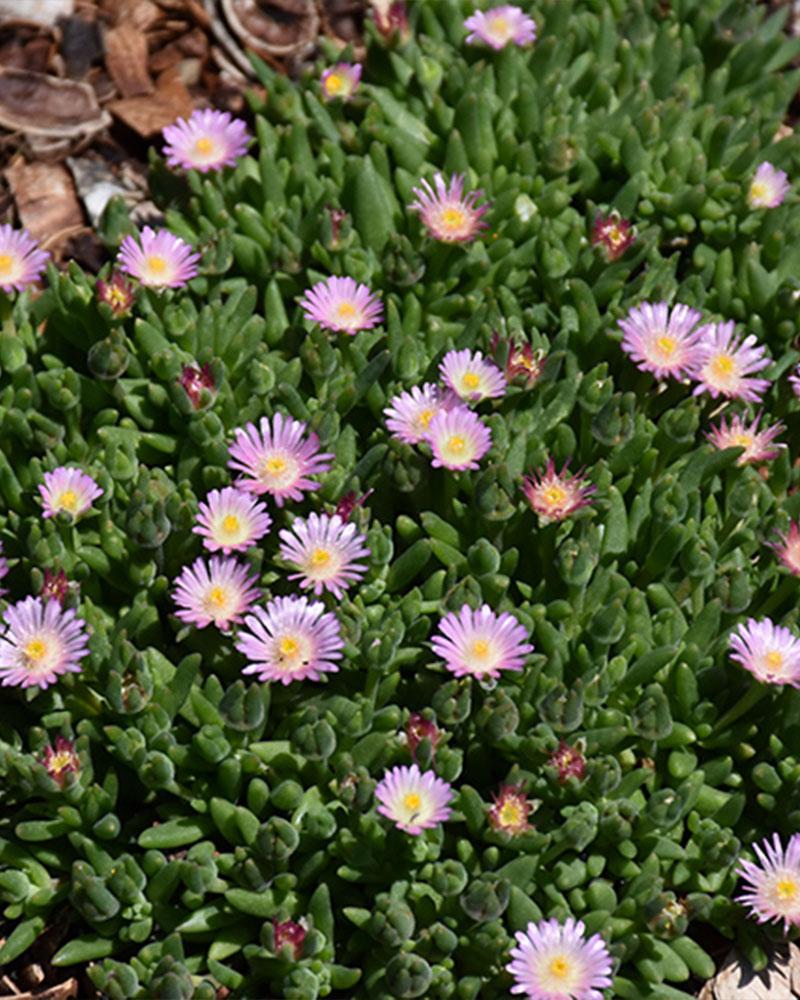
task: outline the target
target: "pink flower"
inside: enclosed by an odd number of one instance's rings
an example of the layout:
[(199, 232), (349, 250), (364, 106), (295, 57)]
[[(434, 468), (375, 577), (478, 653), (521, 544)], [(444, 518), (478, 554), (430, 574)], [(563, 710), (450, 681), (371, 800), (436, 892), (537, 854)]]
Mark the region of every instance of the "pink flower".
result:
[(66, 783), (68, 774), (78, 774), (80, 770), (80, 761), (74, 749), (74, 744), (60, 735), (56, 737), (55, 747), (48, 744), (44, 749), (42, 763), (50, 776), (55, 781), (63, 788)]
[(484, 358), (482, 352), (459, 351), (453, 350), (446, 354), (439, 366), (439, 371), (443, 381), (451, 390), (464, 400), (475, 403), (485, 399), (504, 396), (506, 389), (506, 381), (500, 369), (492, 362)]
[(340, 62), (325, 70), (321, 77), (321, 87), (323, 98), (328, 101), (339, 98), (347, 102), (359, 87), (363, 67), (359, 63), (353, 64)]
[(461, 405), (448, 409), (441, 409), (431, 419), (425, 440), (429, 443), (433, 454), (432, 461), (433, 467), (442, 467), (454, 471), (473, 470), (479, 468), (479, 461), (491, 448), (491, 434), (489, 429), (472, 411)]
[(557, 769), (559, 783), (564, 784), (570, 777), (575, 777), (578, 781), (582, 780), (585, 774), (586, 764), (585, 758), (581, 750), (577, 747), (571, 747), (566, 741), (561, 740), (557, 748), (547, 761), (548, 765)]
[[(55, 573), (48, 569), (44, 569), (42, 586), (40, 592), (40, 597), (44, 600), (55, 600), (62, 606), (71, 586), (69, 579), (63, 569), (60, 569)], [(77, 588), (77, 584), (73, 585)]]
[(697, 370), (691, 376), (699, 383), (692, 394), (696, 396), (708, 392), (714, 399), (719, 396), (752, 402), (758, 401), (770, 385), (770, 380), (754, 378), (753, 374), (766, 368), (771, 363), (762, 345), (758, 345), (755, 336), (750, 335), (741, 340), (734, 335), (734, 322), (729, 321), (702, 326)]
[(216, 389), (216, 385), (210, 364), (206, 364), (199, 368), (194, 365), (185, 365), (178, 380), (179, 383), (187, 394), (194, 409), (199, 410), (204, 405), (203, 390), (207, 390), (212, 396)]
[(304, 597), (275, 597), (265, 607), (258, 607), (246, 618), (243, 628), (239, 630), (235, 647), (248, 658), (249, 664), (242, 672), (256, 675), (259, 682), (275, 681), (286, 685), (299, 680), (320, 680), (323, 674), (338, 671), (344, 645), (338, 620), (334, 614), (326, 611), (322, 602), (311, 602)]
[(233, 487), (228, 487), (221, 490), (212, 490), (198, 508), (197, 522), (192, 531), (202, 537), (204, 546), (209, 552), (221, 551), (226, 555), (232, 552), (242, 552), (251, 547), (269, 531), (272, 520), (264, 504), (256, 500), (252, 496)]
[(788, 533), (779, 536), (779, 542), (773, 545), (782, 563), (796, 576), (800, 576), (800, 524), (796, 522), (790, 522)]
[(415, 763), (410, 766), (397, 766), (387, 771), (375, 789), (375, 797), (379, 804), (376, 811), (392, 821), (401, 831), (418, 836), (423, 830), (431, 828), (449, 819), (451, 814), (449, 804), (453, 797), (453, 790), (450, 784), (428, 771), (422, 773)]
[(731, 634), (729, 641), (731, 659), (738, 663), (762, 682), (778, 685), (789, 685), (800, 688), (800, 640), (787, 628), (775, 625), (768, 617), (760, 621), (751, 618), (744, 624), (740, 624)]
[(0, 287), (4, 292), (23, 291), (25, 287), (38, 281), (46, 266), (50, 254), (39, 249), (37, 243), (26, 229), (16, 231), (11, 225), (3, 224), (0, 228)]
[(513, 978), (512, 994), (523, 994), (533, 1000), (603, 1000), (603, 990), (611, 987), (612, 960), (605, 941), (599, 933), (587, 938), (584, 923), (569, 916), (563, 924), (554, 919), (528, 923), (526, 931), (515, 932), (516, 945), (510, 952), (511, 962), (505, 967)]
[(178, 609), (176, 616), (183, 622), (201, 629), (213, 624), (222, 631), (227, 631), (232, 623), (238, 623), (258, 598), (257, 576), (249, 571), (248, 567), (229, 557), (212, 556), (209, 562), (199, 556), (191, 566), (185, 566), (176, 580), (173, 597)]
[(345, 523), (352, 516), (353, 512), (356, 508), (363, 507), (369, 497), (375, 490), (371, 488), (363, 494), (359, 496), (355, 491), (350, 491), (339, 499), (335, 512)]
[(8, 607), (3, 616), (3, 631), (0, 637), (0, 682), (4, 686), (38, 687), (45, 689), (65, 673), (81, 671), (80, 662), (89, 652), (84, 620), (78, 619), (73, 609), (63, 610), (56, 601), (44, 601), (39, 597), (31, 596)]
[(514, 5), (502, 5), (483, 12), (477, 11), (464, 22), (464, 27), (469, 30), (466, 40), (469, 45), (482, 42), (496, 50), (500, 50), (510, 43), (519, 46), (525, 46), (534, 42), (537, 34), (535, 21), (524, 13), (522, 9)]
[(580, 472), (573, 474), (567, 474), (568, 462), (564, 465), (560, 473), (556, 473), (553, 459), (550, 458), (544, 473), (534, 473), (527, 477), (523, 477), (523, 492), (532, 509), (542, 518), (548, 521), (561, 521), (587, 505), (591, 504), (596, 488), (586, 480)]
[(309, 288), (300, 302), (306, 319), (330, 330), (354, 335), (359, 331), (372, 328), (380, 323), (383, 317), (383, 306), (379, 299), (366, 285), (357, 283), (350, 277), (331, 277)]
[(311, 432), (306, 438), (307, 424), (284, 416), (278, 412), (272, 418), (262, 417), (258, 426), (250, 423), (234, 431), (236, 440), (229, 448), (228, 467), (245, 475), (237, 484), (239, 488), (255, 494), (269, 493), (279, 508), (288, 500), (302, 500), (304, 491), (314, 491), (319, 485), (312, 476), (325, 473), (331, 466), (334, 455), (330, 453), (320, 453), (318, 436)]
[(273, 919), (274, 950), (277, 955), (285, 946), (290, 951), (294, 960), (298, 961), (302, 956), (304, 943), (307, 932), (305, 927), (295, 921), (289, 920), (281, 922)]
[(736, 872), (745, 881), (744, 892), (734, 898), (749, 907), (750, 913), (760, 923), (783, 921), (784, 933), (788, 934), (792, 927), (800, 925), (800, 833), (791, 836), (784, 850), (779, 834), (775, 833), (753, 848), (759, 863), (741, 859)]
[(365, 543), (367, 538), (358, 532), (354, 524), (345, 522), (337, 515), (310, 513), (307, 519), (296, 518), (289, 529), (281, 529), (280, 557), (298, 568), (300, 572), (290, 574), (289, 580), (299, 580), (302, 588), (312, 588), (316, 596), (328, 591), (340, 599), (348, 587), (362, 578), (367, 568), (360, 560), (369, 556), (370, 552)]
[(773, 208), (781, 205), (790, 189), (787, 175), (784, 171), (777, 169), (765, 160), (758, 167), (748, 190), (747, 199), (750, 208)]
[(395, 438), (409, 444), (415, 444), (425, 439), (428, 433), (432, 419), (440, 411), (452, 405), (451, 396), (432, 383), (424, 383), (421, 387), (415, 386), (409, 391), (402, 392), (390, 400), (390, 405), (383, 410), (387, 426)]
[(653, 373), (659, 380), (671, 377), (679, 379), (695, 373), (700, 361), (700, 351), (699, 342), (704, 328), (698, 326), (702, 316), (698, 311), (681, 304), (676, 305), (670, 310), (666, 302), (654, 303), (644, 303), (631, 309), (625, 319), (618, 323), (624, 334), (621, 346), (623, 351), (636, 363), (639, 370)]
[[(528, 389), (532, 388), (540, 379), (544, 369), (545, 351), (539, 349), (535, 351), (530, 343), (520, 344), (511, 342), (509, 346), (508, 352), (504, 367), (504, 375), (508, 384), (521, 380)], [(497, 351), (501, 343), (499, 337), (496, 333), (492, 339), (492, 352)]]
[(61, 466), (53, 471), (44, 473), (44, 484), (37, 487), (43, 502), (43, 518), (49, 518), (63, 512), (76, 520), (89, 511), (94, 500), (102, 496), (103, 492), (91, 477), (76, 468)]
[(499, 793), (493, 796), (494, 800), (488, 811), (488, 820), (493, 829), (514, 836), (521, 834), (534, 828), (529, 822), (528, 817), (533, 808), (533, 804), (527, 800), (522, 784), (501, 786)]
[(133, 286), (120, 272), (113, 272), (108, 282), (98, 279), (96, 283), (96, 292), (98, 301), (105, 303), (110, 309), (113, 315), (118, 318), (128, 315), (132, 307), (134, 299), (134, 291)]
[(447, 668), (458, 677), (467, 676), (498, 678), (502, 670), (521, 671), (527, 656), (535, 647), (527, 641), (528, 633), (512, 614), (504, 612), (498, 616), (487, 604), (474, 612), (466, 603), (458, 613), (450, 612), (443, 617), (431, 642), (434, 652), (443, 659)]
[(487, 225), (482, 219), (489, 208), (489, 204), (477, 205), (478, 200), (484, 195), (481, 190), (463, 194), (464, 175), (453, 175), (447, 185), (442, 174), (437, 172), (433, 179), (433, 188), (427, 180), (422, 180), (419, 186), (411, 189), (415, 199), (409, 206), (410, 210), (418, 212), (423, 224), (432, 238), (445, 243), (471, 242)]
[(788, 380), (796, 397), (800, 398), (800, 366), (798, 366), (793, 373), (789, 376)]
[(245, 154), (250, 138), (244, 120), (232, 118), (229, 113), (208, 109), (195, 109), (188, 119), (178, 118), (175, 123), (164, 128), (163, 135), (166, 142), (163, 151), (169, 166), (187, 169), (195, 169), (203, 173), (234, 165), (238, 159)]
[(718, 426), (713, 426), (706, 436), (710, 443), (719, 450), (735, 447), (741, 447), (745, 449), (736, 464), (740, 466), (771, 460), (779, 455), (783, 444), (771, 445), (775, 438), (785, 429), (782, 423), (759, 429), (762, 413), (758, 413), (750, 425), (746, 425), (741, 415), (737, 414), (733, 416), (729, 425), (723, 416)]
[(607, 261), (612, 262), (620, 258), (635, 240), (635, 230), (629, 221), (620, 217), (618, 213), (612, 212), (609, 216), (597, 215), (594, 221), (592, 232), (592, 245), (603, 248)]
[(192, 251), (191, 247), (180, 238), (163, 229), (156, 232), (146, 225), (139, 236), (139, 241), (128, 235), (122, 241), (118, 256), (118, 263), (121, 269), (140, 281), (142, 285), (155, 288), (177, 288), (185, 285), (199, 273), (197, 265), (201, 254)]

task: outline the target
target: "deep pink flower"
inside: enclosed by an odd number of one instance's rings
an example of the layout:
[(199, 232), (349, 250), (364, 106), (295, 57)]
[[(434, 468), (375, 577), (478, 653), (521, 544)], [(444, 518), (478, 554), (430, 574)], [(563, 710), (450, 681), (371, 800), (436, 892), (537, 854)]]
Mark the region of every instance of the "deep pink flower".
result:
[(54, 572), (46, 568), (43, 575), (43, 580), (40, 595), (43, 600), (55, 600), (62, 606), (71, 586), (69, 579), (63, 569)]
[(187, 394), (194, 409), (200, 409), (203, 404), (202, 390), (207, 390), (213, 394), (216, 389), (216, 385), (211, 367), (207, 362), (199, 368), (194, 365), (185, 365), (178, 379), (179, 383)]
[[(508, 351), (504, 365), (504, 375), (508, 383), (522, 381), (526, 388), (530, 389), (539, 381), (544, 369), (545, 350), (534, 350), (530, 343), (519, 344), (509, 341)], [(500, 353), (501, 339), (496, 332), (492, 337), (490, 347), (500, 363), (502, 359)]]
[(434, 750), (438, 743), (441, 735), (438, 728), (434, 722), (425, 718), (421, 713), (412, 713), (407, 721), (405, 728), (406, 741), (411, 755), (415, 759), (416, 750), (423, 739), (427, 739)]
[(359, 507), (363, 507), (369, 497), (375, 490), (371, 488), (363, 494), (359, 496), (355, 491), (350, 491), (341, 497), (337, 504), (335, 514), (339, 516), (345, 522), (351, 517), (354, 510)]
[(163, 128), (163, 135), (166, 142), (163, 151), (169, 166), (197, 170), (203, 173), (235, 165), (238, 159), (246, 152), (250, 138), (244, 120), (232, 118), (231, 113), (208, 109), (195, 109), (188, 119), (178, 118), (173, 124)]
[(548, 764), (557, 770), (559, 782), (564, 784), (572, 775), (580, 781), (585, 776), (586, 764), (584, 755), (578, 747), (571, 747), (566, 741), (561, 740), (557, 748), (548, 760)]
[(299, 960), (302, 956), (304, 943), (307, 932), (305, 927), (295, 921), (289, 920), (280, 922), (273, 918), (274, 950), (276, 954), (280, 953), (284, 946), (288, 946), (295, 961)]
[(132, 307), (134, 299), (134, 292), (133, 285), (120, 273), (116, 271), (111, 274), (108, 282), (98, 279), (96, 283), (96, 292), (98, 300), (108, 305), (114, 316), (119, 318), (128, 315)]

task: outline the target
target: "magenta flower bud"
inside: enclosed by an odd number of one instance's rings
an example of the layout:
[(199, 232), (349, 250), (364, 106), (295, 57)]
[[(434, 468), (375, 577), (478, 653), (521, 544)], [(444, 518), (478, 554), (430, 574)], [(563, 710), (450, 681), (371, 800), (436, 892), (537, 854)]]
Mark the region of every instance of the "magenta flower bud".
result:
[(635, 240), (635, 230), (629, 221), (612, 212), (609, 216), (598, 215), (594, 221), (591, 240), (593, 245), (602, 248), (609, 262), (613, 262), (620, 258)]
[(532, 829), (532, 824), (528, 822), (528, 817), (533, 808), (533, 804), (526, 797), (522, 784), (502, 785), (498, 793), (493, 796), (494, 801), (488, 811), (488, 820), (493, 829), (515, 836)]
[(195, 409), (199, 409), (202, 404), (201, 393), (204, 388), (213, 393), (217, 387), (209, 364), (204, 364), (201, 368), (191, 365), (184, 366), (178, 381), (188, 395), (192, 405)]
[(74, 743), (59, 735), (55, 742), (55, 746), (47, 745), (44, 750), (42, 762), (48, 773), (60, 786), (64, 786), (68, 774), (72, 773), (77, 774), (80, 769), (79, 759), (74, 750)]
[(405, 732), (407, 744), (411, 755), (415, 758), (417, 748), (423, 739), (428, 739), (434, 751), (440, 739), (440, 731), (434, 722), (423, 717), (422, 713), (412, 713), (406, 723)]
[(563, 784), (572, 776), (581, 781), (585, 775), (586, 763), (584, 755), (579, 747), (571, 747), (567, 742), (562, 740), (547, 762), (551, 766), (557, 770), (559, 782)]
[(44, 577), (40, 592), (40, 596), (45, 600), (55, 600), (62, 606), (70, 588), (70, 582), (66, 574), (63, 569), (53, 572), (49, 569), (44, 569)]
[(545, 471), (523, 478), (523, 491), (530, 506), (539, 516), (548, 521), (561, 521), (592, 502), (595, 487), (586, 480), (580, 472), (573, 474), (567, 472), (568, 462), (558, 474), (555, 469), (554, 459), (550, 458)]
[(119, 272), (113, 272), (108, 282), (98, 279), (96, 283), (96, 292), (98, 300), (107, 304), (116, 318), (124, 317), (130, 312), (134, 299), (133, 285)]
[(274, 940), (274, 949), (276, 953), (280, 952), (284, 946), (288, 946), (296, 962), (301, 958), (307, 930), (302, 925), (292, 920), (281, 921), (273, 920)]
[(355, 491), (351, 491), (341, 497), (337, 504), (335, 512), (343, 521), (347, 521), (351, 516), (354, 510), (359, 507), (363, 507), (365, 503), (374, 490), (371, 487), (367, 492), (359, 496)]

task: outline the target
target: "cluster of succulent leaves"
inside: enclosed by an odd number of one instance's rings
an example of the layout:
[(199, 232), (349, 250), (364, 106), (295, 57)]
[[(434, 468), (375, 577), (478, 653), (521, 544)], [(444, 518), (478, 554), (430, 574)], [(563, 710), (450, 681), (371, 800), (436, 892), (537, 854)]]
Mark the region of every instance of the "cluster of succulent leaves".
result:
[[(514, 932), (543, 916), (575, 916), (605, 935), (619, 964), (613, 994), (622, 998), (678, 998), (715, 968), (703, 945), (710, 924), (763, 966), (768, 939), (732, 900), (742, 846), (800, 824), (800, 691), (775, 687), (735, 721), (724, 718), (757, 682), (726, 660), (727, 635), (744, 614), (796, 621), (796, 586), (766, 544), (800, 508), (790, 447), (762, 474), (704, 442), (711, 407), (678, 384), (661, 393), (621, 355), (616, 320), (639, 301), (676, 300), (742, 323), (772, 350), (767, 420), (784, 419), (789, 443), (800, 428), (800, 406), (781, 377), (797, 360), (800, 211), (794, 198), (773, 211), (749, 211), (744, 192), (762, 159), (800, 177), (799, 141), (775, 136), (798, 84), (799, 44), (783, 34), (783, 18), (745, 0), (541, 0), (535, 11), (540, 37), (531, 50), (465, 48), (466, 2), (410, 3), (411, 38), (386, 44), (372, 30), (361, 90), (348, 106), (322, 104), (314, 75), (293, 83), (256, 63), (268, 96), (252, 100), (256, 139), (249, 155), (224, 176), (174, 175), (153, 155), (152, 190), (170, 228), (203, 251), (202, 274), (180, 293), (139, 292), (133, 317), (120, 321), (96, 301), (94, 280), (73, 264), (36, 299), (7, 303), (0, 338), (0, 538), (12, 564), (6, 600), (38, 592), (44, 568), (62, 567), (80, 586), (80, 613), (92, 629), (90, 658), (44, 693), (5, 691), (0, 708), (0, 888), (7, 928), (0, 963), (17, 958), (54, 919), (69, 928), (55, 964), (89, 963), (93, 983), (109, 998), (212, 996), (221, 984), (238, 996), (501, 997), (511, 986), (504, 968)], [(199, 499), (231, 480), (225, 465), (233, 428), (278, 410), (308, 422), (337, 460), (316, 494), (296, 509), (331, 509), (344, 492), (375, 490), (357, 516), (372, 549), (368, 577), (335, 606), (347, 641), (343, 669), (321, 684), (245, 684), (241, 656), (213, 629), (183, 631), (171, 612), (170, 583), (201, 548), (191, 530)], [(544, 375), (535, 388), (512, 387), (487, 416), (494, 447), (475, 474), (433, 470), (423, 452), (390, 439), (381, 413), (393, 394), (436, 376), (446, 349), (487, 349), (493, 331), (547, 351)], [(442, 613), (483, 603), (516, 613), (537, 646), (525, 670), (487, 686), (449, 676), (426, 643)], [(376, 815), (372, 789), (387, 767), (411, 761), (401, 731), (414, 710), (436, 719), (444, 741), (418, 754), (457, 789), (454, 818), (433, 832), (411, 838)], [(464, 249), (429, 242), (407, 206), (412, 186), (436, 169), (463, 173), (493, 201), (487, 234)], [(386, 325), (349, 339), (304, 323), (297, 301), (304, 289), (328, 274), (350, 275), (380, 293)], [(520, 493), (521, 476), (551, 456), (586, 466), (599, 491), (594, 505), (563, 524), (539, 526)], [(74, 527), (42, 519), (34, 493), (46, 469), (79, 463), (105, 491), (97, 514)], [(533, 831), (511, 838), (486, 823), (492, 792), (510, 780), (538, 802)], [(637, 242), (613, 264), (588, 242), (594, 215), (614, 209), (637, 223)], [(42, 749), (59, 735), (76, 740), (80, 778), (62, 790), (41, 765)], [(587, 776), (560, 784), (547, 760), (562, 738), (585, 747)], [(218, 387), (196, 410), (178, 380), (184, 365), (210, 363)], [(273, 919), (305, 919), (309, 929), (301, 959), (274, 948)], [(290, 593), (270, 539), (250, 558), (267, 590)], [(110, 253), (132, 226), (115, 204), (103, 220)]]

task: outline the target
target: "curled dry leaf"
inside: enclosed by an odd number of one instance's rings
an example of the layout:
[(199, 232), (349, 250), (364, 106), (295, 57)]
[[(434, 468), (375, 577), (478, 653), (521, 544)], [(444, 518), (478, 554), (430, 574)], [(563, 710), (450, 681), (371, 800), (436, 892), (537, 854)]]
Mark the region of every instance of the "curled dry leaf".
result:
[(58, 138), (72, 138), (96, 133), (110, 124), (110, 116), (99, 107), (93, 88), (87, 84), (14, 68), (0, 67), (0, 125), (11, 130)]
[(64, 239), (83, 225), (83, 215), (77, 199), (71, 176), (63, 165), (39, 162), (27, 163), (20, 159), (5, 170), (5, 176), (13, 194), (21, 222), (38, 242), (47, 242), (47, 249), (53, 250), (59, 240)]
[(762, 972), (756, 973), (744, 957), (732, 950), (717, 975), (706, 983), (699, 995), (698, 1000), (795, 1000), (800, 994), (800, 948), (790, 942), (787, 948), (776, 949), (772, 954), (768, 965)]
[(263, 56), (283, 57), (301, 54), (311, 48), (315, 42), (319, 23), (318, 14), (313, 0), (231, 0), (220, 0), (226, 24), (241, 46)]

